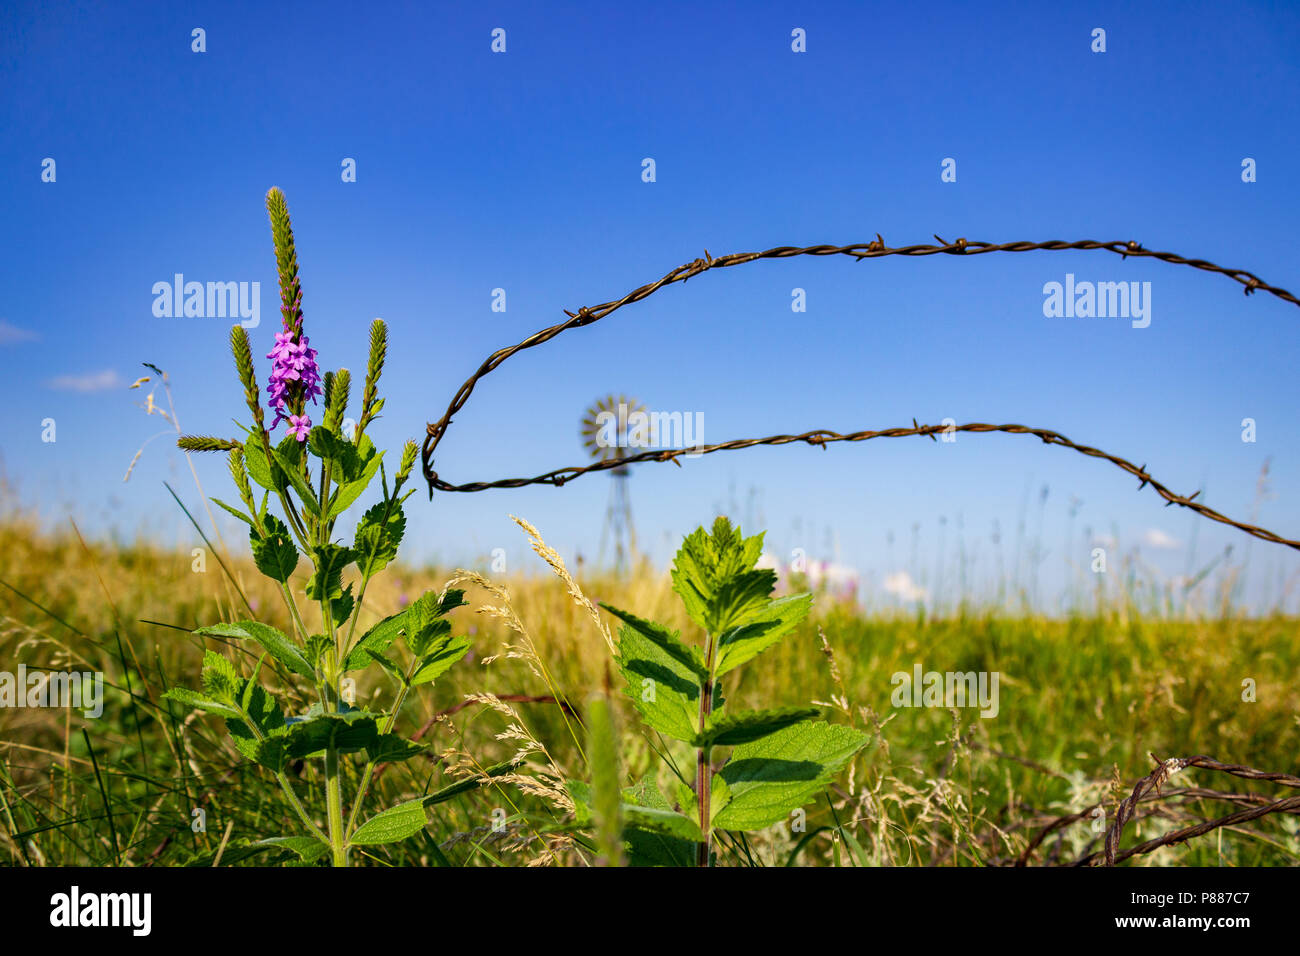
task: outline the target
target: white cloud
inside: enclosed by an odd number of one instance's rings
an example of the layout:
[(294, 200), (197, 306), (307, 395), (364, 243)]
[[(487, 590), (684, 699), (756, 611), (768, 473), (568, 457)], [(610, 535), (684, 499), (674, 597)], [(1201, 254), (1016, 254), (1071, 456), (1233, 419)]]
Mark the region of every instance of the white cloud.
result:
[(109, 390), (116, 388), (123, 387), (124, 383), (115, 370), (107, 369), (102, 371), (80, 375), (67, 375), (55, 377), (48, 382), (48, 387), (55, 390), (88, 393)]
[(1143, 543), (1150, 548), (1168, 550), (1176, 549), (1181, 546), (1181, 542), (1162, 531), (1158, 529), (1152, 528), (1144, 532), (1142, 538)]
[(926, 591), (916, 585), (908, 572), (900, 571), (891, 574), (886, 577), (883, 584), (885, 591), (895, 595), (904, 601), (917, 601), (926, 598)]
[(0, 318), (0, 346), (36, 340), (39, 336), (35, 332), (15, 326)]

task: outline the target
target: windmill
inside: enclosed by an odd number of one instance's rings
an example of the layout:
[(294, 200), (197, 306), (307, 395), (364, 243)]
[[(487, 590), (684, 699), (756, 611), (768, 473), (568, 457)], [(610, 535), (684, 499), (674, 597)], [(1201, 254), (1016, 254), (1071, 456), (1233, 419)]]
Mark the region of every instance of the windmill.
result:
[[(586, 412), (581, 423), (581, 435), (590, 455), (598, 461), (611, 461), (623, 459), (633, 446), (629, 436), (635, 431), (629, 428), (629, 421), (636, 413), (643, 422), (646, 408), (635, 399), (611, 394), (595, 402)], [(598, 562), (603, 562), (607, 537), (612, 537), (615, 551), (615, 571), (624, 572), (636, 553), (635, 534), (627, 485), (631, 470), (626, 464), (609, 469), (612, 481), (601, 539)]]

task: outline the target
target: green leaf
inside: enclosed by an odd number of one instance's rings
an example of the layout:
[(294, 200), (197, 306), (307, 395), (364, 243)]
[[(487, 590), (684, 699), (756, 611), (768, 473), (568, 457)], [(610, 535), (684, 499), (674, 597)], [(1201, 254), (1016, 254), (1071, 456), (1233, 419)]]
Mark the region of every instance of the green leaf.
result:
[(322, 634), (315, 634), (308, 639), (305, 651), (305, 655), (308, 661), (314, 665), (318, 663), (323, 655), (334, 646), (333, 640)]
[(693, 842), (702, 842), (703, 835), (698, 824), (680, 813), (670, 810), (626, 804), (621, 807), (625, 826)]
[[(328, 517), (333, 518), (345, 511), (364, 491), (378, 469), (384, 453), (374, 453), (373, 446), (369, 446), (370, 456), (367, 461), (364, 457), (364, 453), (360, 453), (364, 463), (361, 467), (359, 475), (354, 479), (341, 482), (331, 499), (328, 509)], [(363, 443), (369, 443), (369, 436), (363, 436)]]
[[(279, 705), (269, 693), (255, 681), (256, 674), (241, 687), (241, 698), (245, 713), (236, 718), (227, 718), (226, 726), (236, 747), (244, 757), (275, 772), (282, 770), (285, 763), (285, 736), (287, 732), (286, 723)], [(249, 726), (250, 722), (255, 726), (256, 732)]]
[[(380, 501), (365, 512), (356, 529), (353, 550), (358, 555), (357, 564), (362, 576), (367, 579), (382, 570), (395, 558), (404, 533), (406, 521), (403, 512), (396, 502)], [(386, 509), (392, 509), (386, 521), (384, 517)]]
[(239, 509), (234, 507), (219, 499), (211, 496), (210, 500), (251, 527), (254, 525), (252, 518)]
[[(624, 822), (624, 838), (629, 866), (691, 866), (695, 863), (696, 844), (702, 840), (702, 834), (695, 821), (674, 810), (649, 778), (645, 778), (636, 785), (622, 790), (623, 802), (619, 810)], [(567, 781), (565, 787), (575, 805), (575, 825), (583, 829), (592, 825), (591, 788), (583, 781)]]
[(259, 536), (255, 527), (250, 527), (249, 538), (255, 564), (264, 575), (276, 581), (287, 582), (297, 566), (299, 554), (288, 529), (280, 520), (273, 515), (267, 514), (263, 521), (265, 536)]
[(416, 798), (381, 812), (364, 823), (355, 831), (349, 841), (350, 845), (377, 845), (393, 843), (406, 839), (424, 829), (427, 822), (424, 798)]
[(731, 713), (716, 710), (707, 717), (705, 729), (691, 741), (695, 747), (734, 746), (759, 740), (785, 727), (821, 716), (817, 708), (786, 707), (782, 708)]
[(240, 717), (238, 709), (230, 705), (212, 699), (196, 691), (186, 688), (174, 687), (162, 694), (163, 698), (174, 701), (182, 705), (221, 715), (225, 717)]
[(467, 654), (471, 646), (470, 639), (466, 636), (458, 636), (441, 645), (438, 649), (422, 658), (418, 667), (412, 676), (410, 683), (412, 687), (421, 685), (431, 682), (442, 675)]
[(786, 819), (791, 811), (813, 800), (832, 778), (870, 740), (865, 734), (848, 727), (821, 722), (803, 722), (784, 728), (759, 740), (737, 746), (719, 775), (730, 791), (730, 799), (712, 815), (714, 827), (730, 830), (755, 830)]
[(360, 751), (374, 745), (379, 735), (374, 715), (361, 711), (353, 711), (343, 714), (318, 714), (308, 719), (295, 721), (289, 725), (285, 748), (286, 755), (291, 759), (310, 758), (321, 754), (332, 744), (339, 751), (345, 753)]
[(719, 640), (715, 674), (719, 677), (756, 656), (779, 641), (805, 619), (811, 608), (812, 594), (799, 594), (772, 601), (753, 619), (722, 634)]
[(353, 585), (349, 583), (339, 596), (332, 599), (330, 603), (332, 619), (337, 625), (341, 625), (349, 619), (355, 606), (355, 601), (353, 597)]
[(341, 463), (350, 455), (356, 455), (356, 449), (324, 425), (319, 425), (311, 429), (308, 438), (308, 445), (311, 452), (323, 460)]
[(261, 846), (289, 850), (293, 852), (304, 862), (312, 862), (320, 858), (330, 850), (329, 846), (314, 837), (302, 836), (289, 836), (268, 838), (255, 842), (252, 846)]
[(234, 705), (238, 698), (240, 681), (230, 661), (213, 651), (207, 650), (204, 655), (201, 674), (201, 685), (206, 696), (222, 703)]
[(686, 537), (676, 556), (672, 576), (674, 587), (693, 620), (710, 635), (718, 635), (745, 622), (755, 613), (766, 607), (776, 579), (774, 571), (766, 569), (756, 570), (755, 565), (761, 555), (763, 535), (757, 535), (747, 539), (723, 517), (718, 517), (710, 534), (701, 527)]
[(259, 437), (251, 431), (244, 445), (245, 460), (250, 477), (268, 492), (281, 492), (287, 487), (287, 480), (281, 468), (272, 459), (269, 463)]
[(288, 482), (297, 492), (305, 507), (314, 515), (319, 515), (320, 509), (316, 494), (304, 472), (302, 444), (294, 436), (288, 435), (272, 451), (273, 458)]
[(314, 571), (307, 584), (306, 594), (309, 599), (315, 601), (342, 597), (342, 571), (356, 557), (350, 549), (332, 543), (313, 548)]
[(407, 625), (408, 617), (413, 611), (409, 608), (385, 618), (370, 628), (348, 653), (343, 664), (343, 671), (359, 670), (369, 665), (371, 659), (368, 652), (383, 655)]
[(626, 691), (639, 713), (650, 727), (678, 740), (689, 741), (696, 735), (700, 692), (700, 681), (694, 671), (641, 632), (626, 624), (620, 630), (618, 665), (627, 685)]
[(311, 680), (315, 680), (315, 670), (299, 646), (276, 628), (254, 621), (245, 620), (233, 623), (222, 623), (197, 629), (193, 632), (200, 635), (252, 640), (260, 645), (274, 658), (292, 672)]
[(429, 748), (425, 745), (412, 741), (408, 741), (397, 734), (387, 733), (377, 737), (374, 743), (367, 747), (367, 757), (372, 762), (398, 762), (406, 760), (426, 752)]
[(644, 637), (652, 642), (672, 658), (692, 671), (701, 682), (707, 679), (708, 671), (699, 649), (686, 644), (678, 638), (678, 633), (655, 623), (601, 602), (601, 607), (618, 617)]
[(395, 680), (401, 685), (406, 686), (407, 682), (405, 675), (401, 668), (395, 663), (382, 654), (378, 653), (366, 648), (365, 651), (373, 661), (377, 663)]

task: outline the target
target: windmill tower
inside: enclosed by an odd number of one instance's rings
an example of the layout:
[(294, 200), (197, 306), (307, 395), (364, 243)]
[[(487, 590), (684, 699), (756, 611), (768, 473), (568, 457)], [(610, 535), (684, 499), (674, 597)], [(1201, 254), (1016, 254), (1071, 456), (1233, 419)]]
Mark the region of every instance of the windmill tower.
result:
[[(601, 461), (621, 460), (631, 451), (629, 420), (634, 413), (645, 414), (645, 407), (636, 400), (623, 396), (608, 395), (594, 403), (585, 413), (581, 423), (581, 434), (584, 444), (592, 458)], [(603, 563), (607, 539), (613, 538), (615, 570), (620, 573), (626, 571), (636, 555), (636, 541), (628, 489), (630, 467), (623, 465), (610, 469), (611, 487), (600, 544), (598, 563)]]

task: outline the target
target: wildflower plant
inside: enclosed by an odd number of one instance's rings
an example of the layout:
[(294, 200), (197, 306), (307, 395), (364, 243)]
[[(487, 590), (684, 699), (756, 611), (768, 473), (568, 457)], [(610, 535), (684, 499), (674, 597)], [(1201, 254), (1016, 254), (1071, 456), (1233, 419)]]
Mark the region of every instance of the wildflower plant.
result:
[[(377, 765), (409, 759), (427, 749), (394, 733), (395, 721), (410, 691), (441, 676), (470, 650), (469, 638), (453, 635), (448, 613), (465, 604), (460, 589), (427, 593), (357, 636), (369, 582), (395, 559), (405, 529), (403, 491), (416, 460), (417, 444), (407, 441), (391, 485), (379, 451), (365, 432), (385, 405), (377, 390), (387, 351), (387, 326), (374, 320), (359, 416), (349, 435), (342, 427), (349, 400), (350, 374), (346, 367), (320, 377), (316, 357), (303, 330), (302, 295), (291, 226), (283, 192), (273, 188), (266, 196), (279, 272), (283, 326), (270, 353), (269, 407), (276, 415), (268, 429), (247, 331), (238, 324), (231, 329), (231, 347), (251, 420), (240, 440), (185, 436), (177, 444), (188, 451), (225, 451), (241, 507), (213, 498), (214, 502), (248, 525), (251, 552), (258, 571), (277, 583), (292, 624), (292, 636), (256, 619), (219, 623), (195, 630), (202, 637), (258, 645), (263, 653), (247, 675), (215, 650), (205, 652), (200, 690), (171, 688), (168, 699), (223, 717), (237, 751), (275, 776), (306, 834), (265, 838), (255, 846), (292, 851), (305, 863), (329, 856), (334, 865), (347, 865), (350, 848), (397, 842), (424, 829), (427, 806), (458, 795), (508, 768), (492, 768), (486, 774), (383, 811), (361, 823), (362, 808)], [(380, 713), (352, 706), (343, 692), (345, 678), (372, 666), (380, 668), (397, 686), (391, 709)], [(317, 826), (285, 770), (292, 761), (322, 760), (326, 827)], [(275, 670), (283, 681), (300, 680), (316, 698), (304, 714), (288, 715), (259, 679), (266, 670)], [(378, 474), (382, 496), (364, 512), (347, 545), (335, 540), (336, 521), (366, 492)], [(354, 755), (365, 763), (346, 815), (340, 759)], [(304, 557), (311, 570), (303, 591), (295, 590), (293, 577)], [(323, 398), (321, 424), (312, 425), (307, 405)], [(277, 443), (270, 434), (284, 420), (288, 431)], [(393, 653), (400, 637), (410, 655)], [(344, 574), (351, 568), (356, 579), (344, 586)], [(279, 505), (279, 517), (268, 506), (272, 499)]]
[[(633, 705), (647, 726), (665, 737), (686, 743), (695, 751), (693, 782), (680, 773), (673, 801), (649, 777), (622, 791), (620, 805), (611, 807), (609, 786), (593, 768), (593, 783), (569, 782), (579, 827), (594, 826), (599, 837), (618, 818), (629, 862), (635, 865), (711, 865), (715, 857), (714, 838), (717, 831), (755, 831), (781, 823), (815, 798), (870, 738), (853, 728), (822, 722), (817, 708), (787, 707), (759, 710), (730, 710), (724, 702), (722, 678), (783, 640), (809, 613), (813, 596), (805, 593), (774, 599), (775, 571), (756, 567), (762, 548), (762, 534), (747, 538), (721, 516), (708, 533), (702, 526), (685, 538), (672, 570), (673, 589), (703, 636), (700, 644), (685, 642), (676, 632), (621, 609), (600, 605), (623, 621), (616, 659)], [(714, 758), (725, 751), (729, 757), (719, 764)]]

